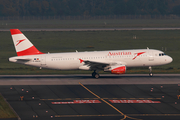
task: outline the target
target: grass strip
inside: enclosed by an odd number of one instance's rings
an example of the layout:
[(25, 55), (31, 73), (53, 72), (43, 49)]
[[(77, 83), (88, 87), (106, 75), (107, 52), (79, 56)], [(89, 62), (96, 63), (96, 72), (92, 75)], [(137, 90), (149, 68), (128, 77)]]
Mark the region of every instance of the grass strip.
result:
[(0, 116), (1, 120), (3, 118), (17, 118), (17, 116), (14, 112), (9, 105), (4, 99), (2, 95), (0, 93)]
[(158, 27), (180, 27), (180, 23), (179, 19), (104, 19), (86, 20), (55, 20), (51, 19), (53, 20), (1, 20), (0, 23), (0, 27), (1, 29), (20, 28), (20, 29), (24, 28), (28, 29), (29, 28), (134, 28), (134, 27), (138, 28), (142, 28), (149, 27), (147, 28)]

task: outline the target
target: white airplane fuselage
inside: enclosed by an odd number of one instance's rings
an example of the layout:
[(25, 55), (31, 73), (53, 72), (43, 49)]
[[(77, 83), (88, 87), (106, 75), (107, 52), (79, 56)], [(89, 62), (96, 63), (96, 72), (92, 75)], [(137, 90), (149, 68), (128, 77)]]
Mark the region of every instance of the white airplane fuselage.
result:
[(161, 51), (147, 48), (148, 49), (126, 50), (101, 51), (87, 52), (81, 52), (59, 53), (51, 53), (45, 54), (39, 51), (28, 39), (19, 29), (10, 29), (17, 56), (9, 58), (9, 61), (22, 64), (33, 66), (37, 67), (50, 69), (67, 70), (93, 70), (92, 76), (96, 78), (100, 77), (99, 76), (98, 71), (102, 70), (111, 72), (113, 74), (122, 74), (126, 73), (126, 68), (131, 67), (144, 67), (148, 66), (150, 70), (150, 76), (152, 76), (151, 70), (152, 72), (151, 66), (153, 66), (164, 65), (172, 62), (172, 58), (170, 56), (166, 55)]
[[(136, 67), (155, 66), (164, 65), (172, 62), (172, 58), (171, 57), (167, 55), (163, 55), (163, 52), (158, 50), (148, 49), (139, 49), (137, 50), (126, 50), (104, 51), (84, 52), (80, 52), (62, 53), (42, 54), (36, 55), (18, 56), (9, 58), (9, 61), (23, 64), (38, 67), (51, 69), (66, 70), (73, 70), (82, 69), (79, 67), (83, 66), (84, 63), (79, 60), (83, 60), (101, 63), (106, 63), (110, 65), (113, 64), (125, 65), (127, 67)], [(138, 56), (136, 54), (141, 52), (145, 52), (144, 53)], [(29, 59), (29, 61), (24, 61), (22, 60), (24, 59)], [(81, 68), (84, 70), (90, 70), (89, 68), (85, 69)], [(21, 60), (18, 59), (23, 59)]]

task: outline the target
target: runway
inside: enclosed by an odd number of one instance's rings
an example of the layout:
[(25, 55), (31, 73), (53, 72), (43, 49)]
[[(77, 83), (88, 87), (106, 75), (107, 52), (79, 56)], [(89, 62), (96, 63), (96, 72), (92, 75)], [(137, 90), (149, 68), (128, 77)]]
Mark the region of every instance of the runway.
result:
[(177, 95), (180, 95), (180, 74), (155, 74), (153, 78), (145, 74), (126, 74), (121, 76), (105, 74), (102, 74), (99, 79), (95, 79), (88, 75), (80, 74), (82, 75), (40, 75), (6, 76), (7, 75), (0, 76), (0, 92), (4, 97), (10, 104), (17, 113), (22, 120), (30, 120), (34, 119), (39, 120), (47, 120), (56, 119), (71, 120), (73, 119), (78, 120), (82, 120), (86, 119), (89, 120), (93, 119), (106, 120), (148, 120), (179, 120), (180, 114), (180, 101)]
[(105, 74), (101, 74), (99, 79), (91, 78), (93, 77), (89, 74), (76, 74), (74, 75), (20, 75), (22, 76), (16, 75), (1, 75), (0, 78), (0, 85), (79, 85), (79, 81), (80, 82), (85, 85), (113, 85), (132, 84), (180, 84), (180, 74), (154, 74), (154, 76), (150, 78), (148, 74), (129, 74), (119, 75)]
[[(58, 29), (54, 28), (50, 29), (52, 28), (38, 28), (22, 29), (19, 30), (23, 31), (107, 31), (122, 30), (120, 31), (127, 30), (180, 30), (180, 28), (178, 27), (172, 27), (164, 28), (166, 27), (152, 28), (144, 28), (139, 27), (135, 28), (56, 28)], [(0, 31), (9, 31), (9, 29), (0, 29)]]

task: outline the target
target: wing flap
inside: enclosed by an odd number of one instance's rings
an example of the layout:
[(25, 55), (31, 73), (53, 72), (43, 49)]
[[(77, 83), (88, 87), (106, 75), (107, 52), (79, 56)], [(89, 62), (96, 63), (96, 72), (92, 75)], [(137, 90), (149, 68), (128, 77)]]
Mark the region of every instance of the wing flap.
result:
[(84, 64), (81, 68), (80, 66), (80, 69), (84, 67), (83, 66), (86, 66), (87, 69), (89, 66), (89, 70), (98, 70), (96, 69), (101, 70), (105, 70), (103, 69), (111, 64), (104, 62), (100, 62), (85, 60), (79, 60), (84, 63)]
[(126, 63), (124, 62), (118, 61), (116, 62), (112, 61), (114, 62), (105, 61), (101, 62), (103, 61), (92, 61), (79, 59), (80, 61), (80, 63), (85, 63), (83, 65), (79, 67), (79, 69), (86, 70), (97, 70), (110, 71), (111, 67), (114, 66), (119, 66), (126, 65)]

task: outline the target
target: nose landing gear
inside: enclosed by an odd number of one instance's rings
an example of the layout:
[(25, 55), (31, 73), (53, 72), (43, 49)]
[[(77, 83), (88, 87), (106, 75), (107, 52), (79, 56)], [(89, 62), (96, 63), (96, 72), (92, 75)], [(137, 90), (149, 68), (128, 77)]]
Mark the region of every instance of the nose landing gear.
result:
[(153, 67), (149, 66), (149, 70), (150, 70), (149, 76), (152, 77), (153, 76), (152, 69), (152, 68)]

